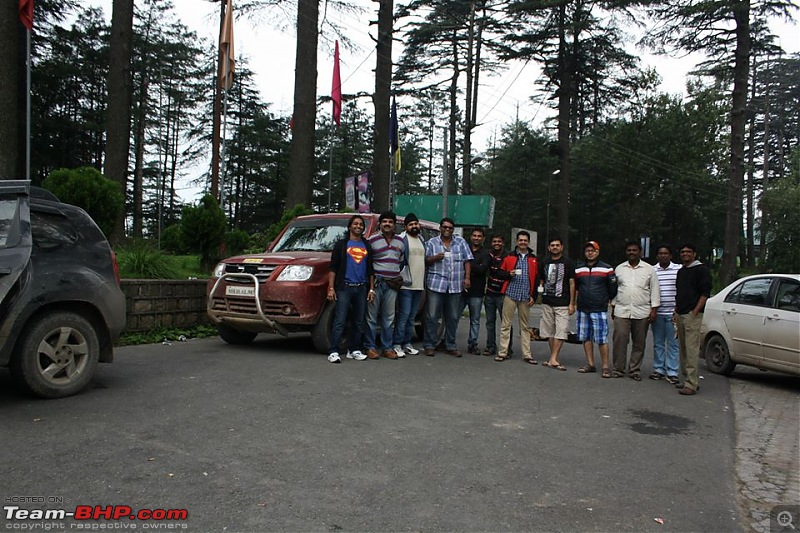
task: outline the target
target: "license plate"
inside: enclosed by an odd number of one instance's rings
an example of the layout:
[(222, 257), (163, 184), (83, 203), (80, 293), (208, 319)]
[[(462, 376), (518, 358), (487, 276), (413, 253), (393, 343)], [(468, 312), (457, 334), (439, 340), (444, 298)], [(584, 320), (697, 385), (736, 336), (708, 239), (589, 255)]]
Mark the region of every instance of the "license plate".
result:
[(255, 288), (251, 286), (238, 286), (228, 285), (226, 288), (226, 296), (236, 296), (255, 297)]

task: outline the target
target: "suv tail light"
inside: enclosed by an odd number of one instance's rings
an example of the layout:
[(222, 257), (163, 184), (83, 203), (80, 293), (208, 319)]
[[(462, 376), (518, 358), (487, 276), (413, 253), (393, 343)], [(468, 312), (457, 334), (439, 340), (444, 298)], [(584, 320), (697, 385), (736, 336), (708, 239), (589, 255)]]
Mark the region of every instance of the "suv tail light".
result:
[(115, 252), (112, 250), (110, 251), (112, 263), (115, 276), (118, 286), (121, 285), (118, 263), (117, 261)]

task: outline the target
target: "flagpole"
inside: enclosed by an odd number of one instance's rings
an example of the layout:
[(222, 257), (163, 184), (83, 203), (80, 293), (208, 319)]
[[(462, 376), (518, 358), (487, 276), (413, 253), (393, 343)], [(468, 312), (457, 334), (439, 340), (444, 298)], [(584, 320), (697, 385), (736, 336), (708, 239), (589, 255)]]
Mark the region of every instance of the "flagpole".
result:
[(31, 29), (26, 32), (26, 55), (27, 59), (26, 64), (27, 65), (26, 72), (26, 168), (26, 180), (30, 181), (31, 177), (31, 33)]
[(332, 180), (333, 158), (333, 151), (335, 144), (336, 139), (335, 134), (336, 131), (334, 127), (331, 132), (331, 138), (329, 154), (329, 162), (328, 185), (328, 200), (327, 204), (328, 208), (327, 210), (330, 214), (332, 205)]

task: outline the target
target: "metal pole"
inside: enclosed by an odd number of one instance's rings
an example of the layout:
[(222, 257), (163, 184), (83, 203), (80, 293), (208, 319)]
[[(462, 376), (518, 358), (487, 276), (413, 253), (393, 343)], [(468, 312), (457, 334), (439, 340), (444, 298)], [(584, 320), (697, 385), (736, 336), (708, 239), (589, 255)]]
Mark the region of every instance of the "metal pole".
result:
[(332, 178), (333, 156), (333, 151), (335, 140), (335, 130), (333, 130), (331, 134), (331, 138), (329, 154), (329, 162), (328, 185), (328, 191), (327, 212), (330, 213), (331, 212), (332, 198)]
[(446, 218), (448, 215), (448, 189), (449, 185), (448, 166), (448, 131), (447, 127), (443, 127), (444, 136), (443, 137), (443, 176), (442, 195), (443, 199), (442, 212), (442, 218)]
[(26, 33), (26, 52), (27, 56), (26, 87), (26, 114), (27, 118), (26, 131), (26, 180), (30, 181), (31, 167), (30, 159), (31, 151), (31, 36), (32, 30), (28, 30)]

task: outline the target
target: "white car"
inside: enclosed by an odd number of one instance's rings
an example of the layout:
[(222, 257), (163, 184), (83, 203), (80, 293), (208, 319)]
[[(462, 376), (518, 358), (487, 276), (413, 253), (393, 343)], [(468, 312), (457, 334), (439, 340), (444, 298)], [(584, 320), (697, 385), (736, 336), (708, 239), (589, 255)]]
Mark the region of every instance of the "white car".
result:
[(730, 375), (737, 363), (785, 373), (800, 375), (800, 274), (766, 274), (745, 277), (734, 282), (707, 301), (701, 328), (704, 354), (707, 368), (714, 373)]

